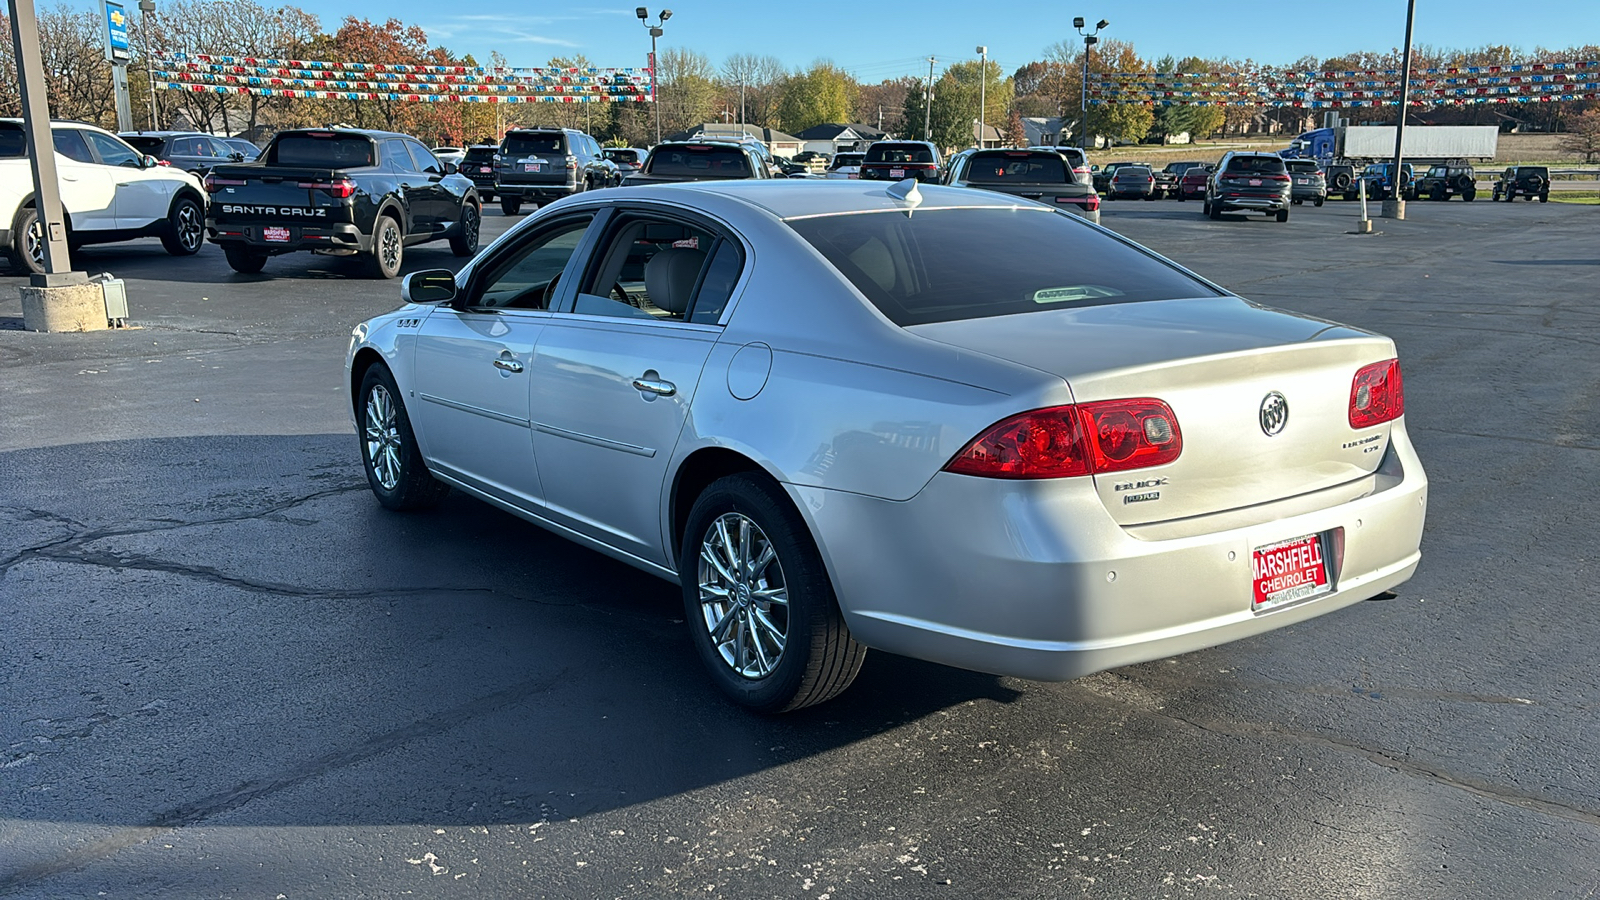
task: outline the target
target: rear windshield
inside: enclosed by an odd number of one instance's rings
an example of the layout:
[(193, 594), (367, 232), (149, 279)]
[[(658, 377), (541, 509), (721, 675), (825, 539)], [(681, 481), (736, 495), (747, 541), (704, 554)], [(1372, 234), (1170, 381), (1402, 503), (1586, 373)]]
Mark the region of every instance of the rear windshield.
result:
[(865, 163), (917, 163), (930, 164), (935, 162), (932, 150), (925, 145), (917, 144), (900, 144), (880, 142), (869, 147), (865, 155)]
[(1232, 173), (1269, 174), (1282, 174), (1286, 171), (1284, 161), (1278, 157), (1260, 156), (1240, 156), (1230, 160), (1226, 171)]
[(658, 147), (650, 156), (647, 169), (651, 175), (682, 176), (705, 178), (742, 178), (751, 176), (750, 166), (744, 153), (738, 149), (727, 147), (686, 145), (673, 147)]
[(1140, 166), (1122, 166), (1115, 170), (1114, 177), (1119, 178), (1126, 177), (1140, 177), (1147, 178), (1152, 177), (1152, 173), (1149, 168)]
[(497, 152), (497, 148), (493, 147), (476, 147), (468, 149), (465, 153), (463, 161), (486, 162), (491, 161)]
[(864, 158), (864, 154), (856, 153), (840, 153), (833, 158), (832, 164), (834, 168), (849, 166), (859, 166), (862, 162)]
[(1299, 173), (1314, 173), (1320, 171), (1316, 162), (1311, 160), (1290, 160), (1285, 163), (1287, 168), (1291, 171)]
[(1202, 166), (1204, 163), (1190, 162), (1172, 163), (1165, 167), (1166, 172), (1172, 174), (1184, 174), (1191, 168)]
[(633, 165), (639, 163), (639, 155), (638, 151), (630, 149), (608, 149), (604, 151), (604, 157), (615, 162)]
[(565, 154), (565, 133), (551, 133), (549, 134), (509, 135), (505, 138), (502, 152), (508, 155), (544, 154)]
[(966, 180), (975, 183), (1062, 183), (1068, 180), (1066, 164), (1060, 156), (1054, 153), (982, 153), (973, 155), (967, 169)]
[(166, 142), (163, 138), (145, 135), (122, 135), (124, 141), (142, 153), (152, 155), (159, 155)]
[(1117, 239), (1097, 232), (1076, 218), (1050, 209), (924, 209), (909, 217), (898, 212), (821, 216), (788, 222), (889, 319), (900, 327), (1091, 305), (1219, 295), (1216, 290)]
[(267, 163), (271, 165), (325, 168), (354, 168), (374, 165), (374, 148), (371, 140), (364, 136), (304, 133), (280, 135), (272, 144), (267, 155)]

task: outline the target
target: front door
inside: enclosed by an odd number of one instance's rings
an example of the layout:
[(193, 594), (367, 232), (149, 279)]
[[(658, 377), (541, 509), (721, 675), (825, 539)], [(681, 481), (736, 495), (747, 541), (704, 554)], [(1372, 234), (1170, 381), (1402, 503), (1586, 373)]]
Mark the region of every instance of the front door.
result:
[(414, 358), (414, 397), (406, 398), (429, 466), (507, 502), (532, 509), (541, 504), (542, 492), (530, 430), (529, 402), (536, 347), (550, 322), (549, 304), (560, 288), (560, 280), (592, 218), (588, 214), (558, 222), (484, 260), (455, 306), (438, 308), (420, 326)]
[(142, 164), (142, 155), (121, 141), (99, 132), (84, 130), (83, 134), (99, 156), (100, 163), (110, 175), (115, 185), (116, 193), (114, 208), (117, 227), (121, 229), (137, 229), (165, 219), (168, 214), (174, 183), (165, 176), (144, 168)]
[(740, 246), (702, 224), (623, 209), (611, 218), (571, 305), (553, 318), (541, 336), (534, 361), (531, 416), (549, 518), (644, 560), (670, 566), (663, 511), (666, 468), (687, 417), (707, 356), (720, 335), (719, 320), (743, 269)]

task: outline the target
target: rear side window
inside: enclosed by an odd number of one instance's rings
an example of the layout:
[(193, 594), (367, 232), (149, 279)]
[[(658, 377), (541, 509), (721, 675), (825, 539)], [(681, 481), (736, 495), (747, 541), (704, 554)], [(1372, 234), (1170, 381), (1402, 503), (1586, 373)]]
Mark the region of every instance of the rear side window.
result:
[(1266, 174), (1282, 174), (1286, 172), (1284, 162), (1281, 158), (1262, 156), (1239, 156), (1230, 160), (1226, 170), (1231, 173)]
[(974, 183), (1061, 183), (1067, 181), (1066, 164), (1060, 156), (1053, 153), (983, 153), (972, 156), (968, 165), (966, 179)]
[(297, 166), (321, 168), (348, 168), (374, 166), (374, 146), (372, 141), (363, 136), (305, 133), (284, 135), (276, 139), (269, 149), (267, 159), (268, 165)]
[(658, 147), (648, 160), (648, 172), (653, 175), (682, 176), (709, 178), (743, 178), (751, 175), (748, 159), (742, 151), (736, 148), (701, 145)]
[(935, 162), (932, 150), (926, 146), (919, 144), (899, 144), (880, 142), (869, 147), (865, 156), (865, 163), (912, 163), (931, 164)]
[(549, 133), (547, 134), (513, 134), (506, 137), (503, 144), (503, 154), (513, 156), (520, 156), (542, 154), (566, 154), (565, 133)]
[(1103, 235), (1069, 215), (1050, 210), (1018, 209), (920, 209), (912, 218), (898, 212), (824, 216), (793, 220), (788, 223), (890, 320), (901, 326), (1026, 313), (1078, 306), (1219, 295), (1216, 290), (1112, 237)]

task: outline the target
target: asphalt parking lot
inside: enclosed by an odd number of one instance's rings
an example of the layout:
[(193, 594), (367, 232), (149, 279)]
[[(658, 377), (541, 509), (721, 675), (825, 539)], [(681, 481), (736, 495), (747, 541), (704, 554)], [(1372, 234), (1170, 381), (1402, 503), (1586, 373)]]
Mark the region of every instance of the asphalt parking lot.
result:
[[(1353, 236), (1356, 203), (1295, 208), (1287, 225), (1255, 216), (1205, 220), (1197, 202), (1107, 204), (1103, 223), (1254, 300), (1391, 334), (1405, 363), (1408, 426), (1433, 483), (1422, 567), (1398, 595), (1224, 647), (1054, 685), (998, 678), (877, 654), (840, 700), (779, 719), (751, 716), (725, 703), (700, 671), (672, 587), (459, 495), (427, 515), (387, 514), (367, 493), (340, 379), (349, 325), (396, 304), (398, 283), (365, 281), (351, 262), (300, 255), (271, 260), (263, 276), (234, 275), (215, 246), (175, 261), (153, 240), (83, 250), (78, 265), (127, 278), (135, 329), (75, 336), (24, 333), (14, 275), (0, 284), (0, 897), (947, 897), (1580, 898), (1600, 896), (1600, 686), (1594, 521), (1600, 517), (1600, 207), (1558, 204), (1410, 203), (1408, 222), (1377, 221), (1378, 236)], [(459, 264), (442, 244), (408, 251), (406, 271)], [(490, 210), (486, 242), (509, 222)]]

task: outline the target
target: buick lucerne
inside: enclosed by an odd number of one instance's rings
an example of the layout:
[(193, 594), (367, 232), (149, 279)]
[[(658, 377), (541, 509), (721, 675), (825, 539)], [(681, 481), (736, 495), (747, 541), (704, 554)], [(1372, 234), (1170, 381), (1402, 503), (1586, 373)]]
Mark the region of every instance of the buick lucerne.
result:
[(1212, 646), (1306, 620), (1391, 590), (1417, 568), (1428, 483), (1406, 432), (1401, 368), (1390, 338), (1249, 302), (1083, 219), (1019, 197), (906, 182), (756, 180), (626, 188), (561, 200), (515, 226), (460, 271), (417, 271), (404, 281), (404, 306), (354, 328), (346, 368), (361, 453), (372, 492), (389, 509), (428, 508), (453, 487), (609, 556), (680, 584), (692, 640), (719, 689), (744, 706), (773, 713), (826, 701), (850, 685), (868, 647), (994, 674), (1055, 681)]

